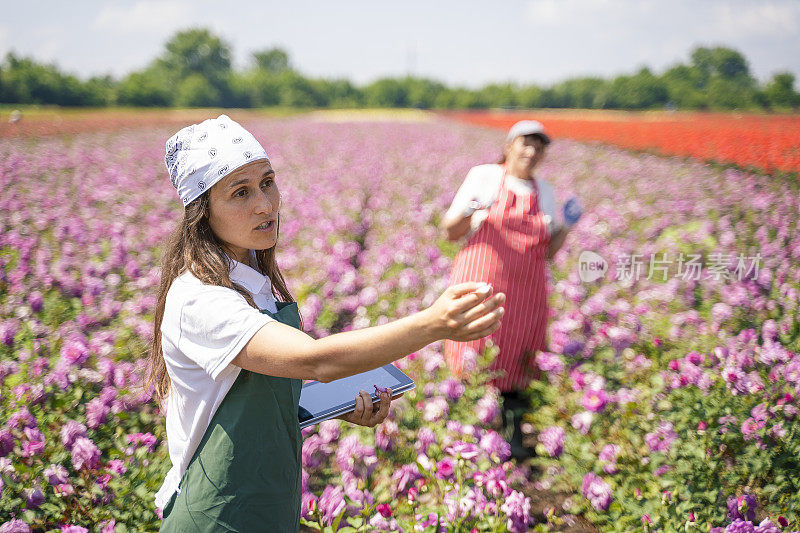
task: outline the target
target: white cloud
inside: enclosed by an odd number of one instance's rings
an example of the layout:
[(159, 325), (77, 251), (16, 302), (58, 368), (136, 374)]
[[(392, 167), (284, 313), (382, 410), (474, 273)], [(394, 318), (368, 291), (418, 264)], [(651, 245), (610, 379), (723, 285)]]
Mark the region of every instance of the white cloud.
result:
[(677, 62), (686, 62), (692, 49), (698, 46), (726, 46), (740, 51), (751, 63), (754, 75), (764, 77), (776, 70), (788, 70), (796, 72), (800, 65), (795, 49), (800, 35), (800, 0), (702, 0), (673, 0), (668, 3), (654, 0), (525, 0), (519, 17), (530, 34), (547, 43), (550, 53), (536, 59), (537, 81), (552, 81), (584, 74), (613, 75), (634, 70), (643, 64), (659, 72)]
[(648, 14), (654, 5), (652, 0), (528, 0), (525, 10), (525, 17), (532, 23), (565, 28), (577, 25), (591, 24), (598, 19), (616, 19), (620, 21)]
[(556, 29), (560, 32), (575, 32), (591, 28), (598, 30), (605, 24), (619, 32), (631, 33), (644, 28), (654, 36), (667, 33), (668, 26), (674, 31), (685, 33), (689, 28), (702, 39), (724, 39), (734, 41), (749, 37), (768, 37), (784, 34), (796, 34), (800, 29), (800, 2), (793, 0), (778, 0), (755, 2), (744, 0), (708, 0), (700, 3), (687, 0), (674, 0), (668, 4), (659, 3), (654, 0), (528, 0), (525, 6), (525, 19), (536, 27)]
[(92, 29), (114, 32), (135, 33), (144, 32), (162, 34), (185, 27), (189, 24), (192, 10), (189, 4), (183, 1), (140, 0), (131, 6), (111, 5), (106, 5), (97, 15), (92, 23)]
[(777, 33), (796, 33), (800, 24), (800, 2), (784, 3), (751, 3), (738, 5), (725, 3), (716, 5), (716, 13), (718, 17), (717, 28), (721, 35), (728, 38), (737, 38), (755, 36), (759, 37), (773, 35)]
[(575, 21), (575, 17), (582, 17), (588, 15), (587, 10), (592, 11), (597, 9), (597, 5), (603, 2), (596, 3), (589, 0), (531, 0), (527, 6), (527, 18), (532, 22), (543, 25), (554, 26), (570, 23)]
[(555, 25), (563, 21), (564, 12), (558, 8), (562, 4), (557, 0), (535, 0), (528, 4), (526, 15), (530, 21), (550, 25)]
[[(800, 54), (795, 53), (800, 39), (800, 0), (513, 0), (477, 19), (473, 11), (486, 8), (485, 0), (461, 0), (464, 9), (450, 10), (450, 2), (427, 3), (425, 8), (390, 10), (368, 0), (344, 2), (283, 2), (248, 0), (232, 7), (209, 0), (87, 0), (73, 3), (55, 2), (44, 12), (33, 2), (11, 2), (0, 21), (0, 60), (9, 50), (44, 61), (54, 61), (65, 70), (84, 76), (109, 72), (118, 77), (140, 68), (163, 52), (163, 42), (177, 31), (191, 27), (207, 27), (231, 45), (237, 69), (246, 64), (252, 51), (279, 45), (289, 51), (294, 66), (309, 76), (339, 76), (363, 83), (384, 75), (403, 73), (412, 66), (410, 27), (420, 41), (413, 58), (414, 71), (451, 84), (477, 87), (490, 81), (507, 80), (546, 84), (581, 75), (609, 76), (632, 72), (644, 64), (659, 72), (677, 62), (686, 63), (694, 46), (727, 46), (739, 50), (748, 60), (755, 75), (765, 79), (781, 69), (800, 74)], [(84, 29), (76, 33), (73, 28), (82, 24)]]
[(40, 42), (34, 55), (38, 59), (47, 62), (56, 62), (59, 58), (59, 53), (63, 47), (58, 39), (51, 38)]

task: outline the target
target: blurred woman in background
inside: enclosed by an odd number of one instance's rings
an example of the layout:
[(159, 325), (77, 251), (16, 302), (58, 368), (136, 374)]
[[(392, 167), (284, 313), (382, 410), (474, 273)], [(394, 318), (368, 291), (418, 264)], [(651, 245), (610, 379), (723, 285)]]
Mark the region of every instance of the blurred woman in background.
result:
[[(450, 242), (466, 237), (466, 244), (455, 257), (450, 276), (450, 285), (468, 281), (482, 281), (492, 284), (495, 290), (507, 294), (506, 315), (502, 325), (490, 338), (500, 351), (489, 369), (504, 372), (492, 382), (500, 391), (504, 401), (503, 422), (513, 457), (520, 459), (530, 456), (531, 452), (522, 444), (521, 416), (529, 405), (525, 391), (531, 379), (537, 379), (539, 375), (534, 359), (536, 352), (546, 348), (546, 329), (548, 316), (546, 260), (551, 259), (563, 244), (570, 226), (556, 217), (555, 200), (552, 186), (534, 176), (534, 171), (544, 157), (550, 139), (540, 122), (525, 120), (515, 124), (509, 131), (499, 163), (474, 166), (466, 176), (443, 220), (443, 227)], [(456, 376), (462, 375), (465, 350), (473, 350), (479, 353), (484, 349), (486, 338), (469, 342), (445, 341), (444, 349), (445, 359)]]

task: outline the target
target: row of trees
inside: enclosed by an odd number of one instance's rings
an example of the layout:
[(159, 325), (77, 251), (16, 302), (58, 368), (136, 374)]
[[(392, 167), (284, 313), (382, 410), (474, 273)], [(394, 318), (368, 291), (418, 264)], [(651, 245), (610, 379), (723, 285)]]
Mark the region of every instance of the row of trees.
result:
[(776, 73), (768, 83), (761, 85), (751, 74), (746, 59), (737, 51), (725, 47), (695, 48), (688, 64), (679, 64), (658, 75), (645, 68), (633, 74), (607, 79), (596, 77), (573, 78), (545, 88), (537, 85), (490, 84), (476, 90), (449, 87), (437, 81), (418, 77), (383, 78), (363, 87), (356, 87), (349, 80), (308, 78), (292, 67), (286, 51), (276, 48), (254, 53), (251, 67), (243, 71), (232, 70), (230, 46), (205, 28), (178, 32), (166, 44), (163, 53), (144, 69), (116, 80), (108, 76), (81, 80), (54, 67), (9, 53), (0, 67), (0, 103), (51, 104), (66, 106), (103, 106), (254, 107), (275, 106), (312, 107), (407, 107), (457, 109), (491, 107), (641, 109), (668, 108), (693, 109), (796, 109), (800, 104), (800, 95), (794, 88), (795, 76), (788, 72)]

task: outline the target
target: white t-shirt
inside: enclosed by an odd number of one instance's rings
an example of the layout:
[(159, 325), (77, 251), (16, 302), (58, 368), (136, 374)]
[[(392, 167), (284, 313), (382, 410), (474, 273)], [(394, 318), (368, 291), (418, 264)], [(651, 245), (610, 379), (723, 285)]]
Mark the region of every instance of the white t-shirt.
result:
[[(174, 280), (168, 291), (161, 330), (163, 355), (171, 382), (170, 392), (166, 400), (166, 428), (169, 453), (172, 466), (155, 498), (155, 505), (162, 509), (175, 491), (215, 412), (237, 378), (241, 368), (230, 363), (259, 329), (274, 319), (249, 305), (243, 296), (232, 289), (203, 283), (188, 270)], [(232, 281), (240, 285), (250, 293), (258, 307), (274, 313), (277, 309), (269, 278), (246, 265), (233, 260), (230, 276)], [(254, 263), (254, 252), (250, 252)]]
[[(446, 214), (447, 218), (459, 218), (470, 202), (474, 200), (485, 206), (491, 206), (497, 199), (503, 175), (503, 166), (498, 164), (486, 164), (472, 167), (458, 190)], [(562, 217), (556, 217), (556, 203), (552, 186), (548, 182), (535, 178), (539, 194), (539, 208), (549, 229), (552, 234), (559, 225), (563, 225)], [(516, 195), (531, 195), (535, 190), (531, 180), (526, 180), (507, 174), (506, 179), (507, 187)], [(471, 217), (470, 230), (467, 237), (477, 231), (488, 217), (489, 212), (488, 208), (476, 210)]]

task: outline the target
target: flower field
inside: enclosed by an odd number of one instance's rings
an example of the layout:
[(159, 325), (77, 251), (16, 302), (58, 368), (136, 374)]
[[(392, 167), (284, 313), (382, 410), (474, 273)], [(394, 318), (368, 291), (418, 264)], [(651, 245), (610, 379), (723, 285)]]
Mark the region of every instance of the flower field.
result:
[(675, 112), (568, 111), (544, 110), (537, 112), (516, 112), (502, 113), (482, 112), (446, 113), (449, 117), (470, 123), (498, 128), (506, 131), (515, 122), (524, 118), (541, 120), (554, 136), (586, 141), (598, 141), (636, 150), (654, 150), (667, 155), (676, 155), (733, 164), (743, 167), (795, 173), (800, 172), (800, 115), (771, 115)]
[[(450, 377), (437, 343), (397, 363), (416, 380), (417, 389), (396, 402), (390, 417), (374, 430), (331, 421), (304, 431), (303, 522), (308, 530), (375, 531), (712, 531), (774, 533), (800, 530), (800, 323), (798, 319), (800, 194), (795, 182), (569, 140), (546, 119), (556, 138), (540, 170), (561, 201), (575, 193), (586, 211), (553, 262), (549, 351), (536, 357), (544, 378), (532, 384), (528, 422), (537, 442), (537, 457), (522, 466), (509, 461), (509, 447), (498, 433), (500, 405), (485, 370), (493, 353), (476, 354), (465, 382)], [(143, 358), (151, 337), (160, 244), (178, 221), (181, 208), (163, 167), (164, 141), (180, 126), (156, 119), (117, 131), (101, 127), (46, 137), (23, 135), (0, 138), (0, 467), (0, 531), (155, 531), (160, 523), (152, 499), (169, 467), (163, 416), (140, 386)], [(305, 117), (271, 119), (233, 114), (265, 144), (284, 198), (278, 259), (310, 334), (318, 336), (379, 323), (422, 309), (442, 293), (457, 246), (444, 241), (436, 226), (470, 166), (496, 160), (503, 133), (453, 122), (334, 122)], [(609, 266), (600, 278), (585, 282), (582, 255), (589, 250)]]

